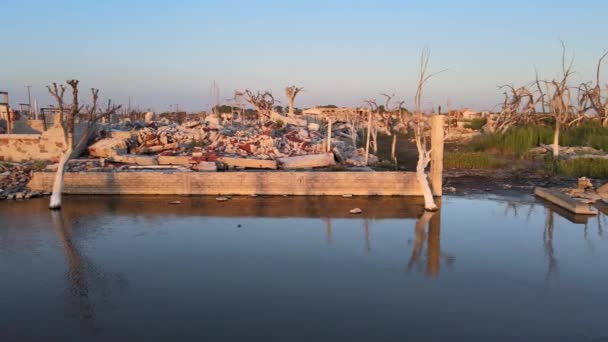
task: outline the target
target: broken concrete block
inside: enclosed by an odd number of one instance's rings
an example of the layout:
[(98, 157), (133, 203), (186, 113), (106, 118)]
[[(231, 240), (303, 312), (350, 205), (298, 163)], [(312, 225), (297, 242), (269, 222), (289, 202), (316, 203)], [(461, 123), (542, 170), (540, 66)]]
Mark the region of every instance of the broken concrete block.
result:
[(188, 156), (158, 156), (158, 164), (161, 165), (189, 165), (190, 163), (190, 157)]
[(119, 162), (131, 164), (135, 164), (145, 166), (154, 165), (158, 165), (158, 161), (157, 157), (151, 156), (138, 155), (130, 154), (126, 154), (124, 155), (115, 156), (110, 159), (116, 162)]
[(595, 190), (599, 193), (608, 193), (608, 183), (606, 183), (602, 185)]
[(281, 165), (282, 168), (287, 169), (309, 168), (322, 167), (326, 167), (330, 166), (335, 165), (335, 162), (333, 153), (324, 153), (322, 154), (318, 154), (297, 156), (287, 157), (277, 159)]
[(578, 179), (578, 181), (577, 188), (581, 190), (592, 189), (593, 187), (593, 185), (589, 179), (585, 177), (582, 177)]
[(195, 169), (199, 171), (206, 171), (213, 172), (217, 171), (217, 166), (215, 162), (203, 161), (200, 162), (194, 166)]
[(320, 127), (319, 124), (315, 123), (309, 123), (308, 125), (308, 129), (314, 131), (318, 131)]
[(274, 160), (269, 160), (255, 159), (243, 158), (225, 157), (221, 157), (217, 160), (224, 163), (231, 168), (243, 168), (266, 169), (277, 169), (277, 162)]
[(122, 139), (112, 138), (106, 138), (98, 141), (88, 147), (88, 151), (89, 155), (95, 157), (104, 158), (111, 157), (127, 153), (128, 146), (126, 141)]

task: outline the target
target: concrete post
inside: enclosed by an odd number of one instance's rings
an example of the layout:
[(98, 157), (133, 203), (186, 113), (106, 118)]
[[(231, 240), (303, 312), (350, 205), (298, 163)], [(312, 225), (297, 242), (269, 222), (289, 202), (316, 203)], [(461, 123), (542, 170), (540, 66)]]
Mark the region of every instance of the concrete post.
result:
[(442, 196), (442, 182), (443, 166), (444, 144), (444, 115), (434, 115), (430, 117), (431, 125), (431, 149), (432, 147), (431, 156), (431, 169), (430, 176), (432, 191), (435, 196)]

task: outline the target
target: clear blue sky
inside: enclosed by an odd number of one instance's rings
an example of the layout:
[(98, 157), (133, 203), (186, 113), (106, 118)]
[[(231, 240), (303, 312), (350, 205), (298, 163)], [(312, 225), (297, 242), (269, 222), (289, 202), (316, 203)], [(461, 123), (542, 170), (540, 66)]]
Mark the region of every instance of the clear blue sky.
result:
[[(72, 78), (80, 79), (84, 89), (94, 86), (101, 89), (102, 95), (126, 104), (129, 95), (142, 108), (151, 107), (160, 112), (175, 102), (190, 110), (209, 108), (211, 81), (219, 82), (223, 98), (228, 98), (234, 89), (270, 89), (284, 104), (283, 89), (286, 84), (303, 85), (307, 90), (295, 102), (302, 107), (318, 104), (359, 105), (363, 99), (377, 96), (381, 92), (396, 92), (411, 106), (420, 52), (427, 45), (432, 50), (431, 70), (450, 69), (432, 80), (425, 95), (425, 106), (452, 103), (453, 107), (471, 106), (486, 110), (501, 100), (497, 85), (507, 83), (523, 83), (533, 80), (535, 65), (543, 77), (552, 77), (560, 70), (560, 38), (576, 53), (577, 80), (592, 78), (597, 57), (608, 47), (607, 29), (608, 1), (515, 0), (505, 1), (433, 1), (245, 0), (188, 1), (124, 0), (2, 0), (2, 47), (0, 51), (0, 90), (9, 90), (13, 103), (25, 101), (25, 83), (31, 84), (36, 98), (44, 105), (51, 103), (43, 85)], [(604, 72), (604, 78), (608, 84), (608, 73)]]

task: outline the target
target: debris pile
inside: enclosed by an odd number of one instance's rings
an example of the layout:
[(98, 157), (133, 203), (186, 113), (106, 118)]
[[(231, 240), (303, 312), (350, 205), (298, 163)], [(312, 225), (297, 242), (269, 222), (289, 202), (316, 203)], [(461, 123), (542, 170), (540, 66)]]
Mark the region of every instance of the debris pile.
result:
[(563, 193), (576, 200), (582, 203), (589, 204), (593, 204), (599, 201), (606, 203), (608, 203), (608, 183), (601, 186), (596, 189), (588, 178), (584, 177), (580, 177), (578, 181), (577, 188), (560, 188), (559, 190)]
[(18, 199), (27, 199), (50, 194), (36, 191), (30, 191), (27, 189), (27, 185), (32, 176), (33, 171), (37, 170), (43, 167), (40, 162), (31, 161), (24, 163), (12, 163), (4, 162), (0, 163), (0, 200), (9, 199), (9, 200)]
[[(585, 158), (608, 158), (608, 154), (601, 150), (596, 149), (592, 147), (584, 146), (578, 147), (574, 147), (560, 146), (559, 150), (560, 156), (566, 159)], [(553, 145), (546, 145), (542, 144), (529, 150), (528, 153), (532, 155), (539, 155), (552, 154), (553, 150)]]
[[(178, 124), (165, 119), (154, 121), (152, 116), (148, 115), (145, 122), (122, 123), (120, 128), (131, 130), (113, 131), (105, 137), (88, 147), (89, 158), (103, 158), (110, 165), (90, 166), (97, 171), (110, 171), (117, 166), (111, 163), (135, 164), (141, 166), (170, 165), (180, 165), (196, 171), (213, 171), (227, 169), (275, 169), (280, 168), (291, 169), (329, 167), (337, 162), (353, 166), (365, 166), (365, 154), (363, 149), (356, 149), (353, 142), (352, 131), (347, 124), (336, 124), (332, 130), (332, 152), (327, 152), (327, 135), (320, 132), (318, 124), (308, 124), (304, 119), (301, 125), (286, 124), (281, 121), (269, 121), (263, 124), (246, 124), (239, 122), (233, 122), (228, 126), (221, 125), (219, 120), (211, 115), (203, 120), (193, 120)], [(376, 163), (379, 158), (370, 154), (368, 158), (370, 164)]]

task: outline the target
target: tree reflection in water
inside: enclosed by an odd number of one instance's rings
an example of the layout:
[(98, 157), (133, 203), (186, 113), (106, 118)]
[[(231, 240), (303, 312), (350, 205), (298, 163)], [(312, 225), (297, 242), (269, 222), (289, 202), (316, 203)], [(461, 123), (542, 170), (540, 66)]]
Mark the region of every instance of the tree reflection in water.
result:
[(554, 222), (554, 213), (550, 208), (546, 208), (546, 218), (544, 226), (543, 235), (543, 244), (545, 255), (547, 262), (547, 269), (545, 277), (545, 281), (546, 287), (549, 287), (552, 281), (558, 281), (559, 277), (558, 266), (557, 260), (555, 256), (553, 244)]
[[(416, 221), (414, 232), (415, 234), (414, 243), (406, 270), (408, 272), (415, 268), (421, 272), (424, 267), (425, 274), (429, 277), (435, 277), (439, 275), (440, 271), (441, 260), (443, 259), (449, 267), (454, 263), (455, 259), (453, 256), (443, 253), (441, 249), (441, 211), (433, 212), (425, 211)], [(426, 242), (426, 263), (422, 262), (421, 257), (425, 249)]]
[[(594, 222), (597, 224), (597, 236), (603, 240), (603, 225), (606, 219), (605, 211), (607, 208), (600, 205), (598, 215), (593, 221), (590, 216), (572, 214), (564, 209), (554, 205), (548, 202), (542, 201), (543, 207), (545, 210), (545, 218), (542, 237), (542, 244), (546, 262), (545, 283), (546, 288), (559, 281), (559, 265), (554, 244), (554, 238), (556, 227), (555, 214), (563, 218), (574, 224), (582, 225), (584, 226), (582, 234), (590, 253), (594, 254), (594, 247), (593, 242), (589, 234), (589, 226)], [(518, 208), (524, 206), (528, 207), (526, 218), (527, 222), (535, 209), (535, 203), (523, 203), (515, 201), (508, 201), (505, 205), (504, 215), (512, 212), (514, 217), (518, 217)]]
[(84, 328), (94, 332), (99, 330), (95, 323), (95, 310), (96, 302), (100, 302), (105, 304), (109, 303), (110, 297), (115, 294), (119, 290), (126, 288), (127, 282), (123, 274), (104, 272), (79, 251), (74, 235), (70, 220), (65, 218), (62, 210), (54, 210), (50, 213), (54, 229), (64, 251), (67, 261), (68, 268), (67, 273), (68, 286), (65, 295), (67, 316), (79, 319), (84, 323)]

